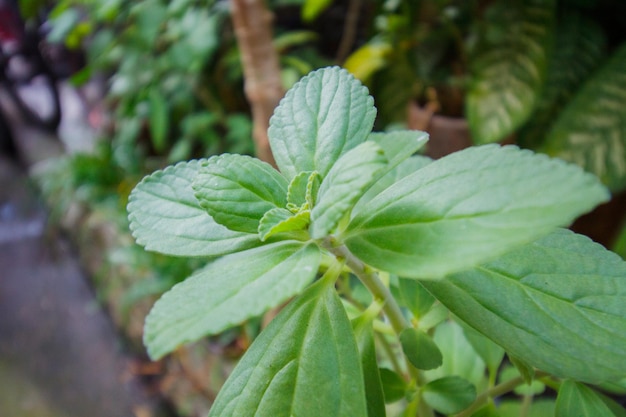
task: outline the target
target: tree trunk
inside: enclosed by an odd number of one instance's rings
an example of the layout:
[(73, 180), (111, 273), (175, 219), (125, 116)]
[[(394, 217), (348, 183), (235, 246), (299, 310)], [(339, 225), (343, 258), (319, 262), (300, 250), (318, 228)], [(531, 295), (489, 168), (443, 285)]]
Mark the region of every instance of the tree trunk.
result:
[(269, 144), (267, 132), (270, 117), (284, 94), (281, 81), (278, 55), (272, 42), (272, 14), (266, 7), (263, 0), (231, 0), (232, 18), (236, 36), (240, 49), (244, 75), (245, 94), (251, 106), (253, 121), (253, 135), (257, 158), (276, 165)]

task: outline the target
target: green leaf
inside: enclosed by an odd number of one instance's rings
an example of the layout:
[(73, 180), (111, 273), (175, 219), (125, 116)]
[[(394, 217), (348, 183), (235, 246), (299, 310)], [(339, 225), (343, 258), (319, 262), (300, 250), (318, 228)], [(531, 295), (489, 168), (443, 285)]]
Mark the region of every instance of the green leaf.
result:
[(509, 360), (514, 366), (522, 377), (526, 384), (531, 385), (535, 377), (535, 369), (530, 365), (524, 361), (508, 353)]
[(562, 383), (558, 393), (554, 417), (569, 417), (573, 416), (582, 417), (614, 417), (615, 415), (606, 403), (601, 399), (600, 395), (590, 388), (580, 383), (571, 380), (567, 380)]
[(414, 365), (417, 369), (426, 370), (437, 368), (442, 365), (442, 354), (437, 345), (430, 336), (423, 332), (412, 327), (410, 327), (403, 330), (399, 336), (403, 352), (408, 359), (410, 363)]
[(306, 205), (310, 208), (312, 207), (317, 199), (318, 192), (321, 181), (319, 174), (314, 171), (312, 172), (301, 172), (292, 179), (289, 185), (287, 197), (288, 205), (290, 205), (296, 209), (299, 209)]
[(169, 129), (169, 111), (167, 102), (164, 96), (156, 88), (152, 88), (149, 93), (148, 97), (149, 103), (149, 127), (153, 146), (158, 153), (162, 153), (166, 149)]
[(585, 237), (566, 230), (559, 230), (535, 242), (512, 251), (492, 262), (468, 271), (452, 275), (441, 281), (422, 281), (423, 285), (439, 300), (464, 321), (502, 346), (507, 352), (530, 365), (558, 376), (593, 383), (619, 379), (626, 375), (626, 310), (626, 261)]
[(377, 178), (378, 173), (384, 169), (388, 161), (382, 149), (375, 142), (367, 141), (354, 148), (341, 157), (331, 169), (320, 185), (317, 202), (311, 212), (311, 219), (310, 234), (313, 239), (324, 237), (334, 229), (338, 223), (352, 208), (362, 194)]
[(387, 404), (395, 402), (405, 397), (407, 389), (407, 384), (402, 377), (392, 370), (385, 368), (380, 368), (379, 370), (385, 401)]
[(353, 330), (357, 343), (359, 349), (364, 377), (364, 382), (367, 405), (367, 417), (382, 417), (386, 416), (384, 395), (382, 385), (377, 359), (374, 340), (374, 335), (371, 318), (360, 316), (352, 321)]
[(232, 154), (223, 154), (204, 161), (192, 184), (196, 197), (201, 205), (216, 221), (231, 230), (252, 233), (257, 233), (260, 220), (267, 211), (277, 207), (282, 208), (286, 207), (288, 182), (279, 173), (268, 164), (252, 157)]
[(172, 351), (182, 344), (196, 340), (207, 335), (216, 334), (261, 314), (270, 308), (278, 305), (297, 294), (312, 281), (318, 270), (320, 259), (319, 249), (315, 245), (292, 242), (280, 242), (254, 249), (225, 256), (211, 263), (184, 281), (175, 286), (157, 301), (146, 319), (144, 335), (144, 342), (151, 357), (157, 359)]
[(464, 323), (460, 323), (465, 337), (475, 351), (485, 363), (490, 373), (495, 374), (498, 370), (502, 362), (504, 355), (504, 349), (483, 335)]
[(422, 394), (424, 399), (433, 409), (444, 414), (455, 414), (470, 406), (476, 397), (476, 388), (469, 381), (457, 376), (448, 376), (430, 382), (422, 388)]
[(626, 68), (626, 44), (623, 44), (601, 68), (584, 85), (571, 101), (554, 124), (540, 150), (549, 154), (577, 164), (596, 175), (613, 191), (626, 189), (626, 109), (622, 104), (626, 99), (626, 84), (623, 79)]
[(289, 90), (276, 109), (271, 119), (268, 134), (273, 154), (282, 174), (290, 179), (302, 171), (316, 171), (324, 178), (341, 155), (365, 141), (372, 128), (376, 112), (372, 98), (365, 87), (346, 71), (336, 67), (316, 70), (304, 77)]
[(403, 178), (370, 201), (351, 221), (343, 237), (345, 243), (352, 253), (372, 266), (404, 277), (428, 279), (439, 279), (447, 274), (463, 270), (484, 262), (548, 233), (556, 227), (568, 224), (579, 215), (608, 199), (608, 193), (593, 176), (585, 173), (575, 166), (512, 146), (485, 145), (466, 149), (444, 157)]
[(259, 226), (259, 236), (261, 241), (265, 241), (270, 237), (278, 233), (294, 231), (305, 230), (309, 224), (310, 211), (306, 210), (297, 213), (293, 213), (286, 209), (279, 208), (275, 208), (266, 212), (260, 221)]
[(400, 297), (403, 302), (403, 305), (407, 307), (418, 320), (428, 312), (436, 300), (421, 284), (420, 282), (413, 279), (408, 279), (399, 277), (399, 283)]
[(353, 217), (365, 207), (366, 207), (368, 202), (383, 191), (401, 179), (411, 174), (432, 162), (432, 159), (426, 156), (416, 155), (405, 160), (384, 175), (371, 186), (363, 195), (359, 200), (353, 209)]
[(362, 46), (352, 53), (344, 62), (343, 67), (360, 80), (364, 82), (368, 81), (374, 73), (385, 67), (388, 63), (388, 57), (393, 52), (393, 48), (391, 44), (379, 40), (375, 40)]
[(252, 247), (260, 244), (257, 234), (250, 234), (232, 231), (215, 222), (199, 204), (194, 195), (191, 182), (197, 173), (202, 162), (200, 159), (187, 162), (182, 162), (146, 177), (135, 187), (130, 196), (128, 206), (130, 229), (137, 242), (148, 250), (176, 256), (218, 256)]
[(429, 137), (428, 133), (415, 130), (398, 130), (400, 131), (380, 132), (373, 132), (368, 137), (368, 141), (372, 141), (378, 144), (383, 150), (388, 161), (386, 173), (397, 167), (401, 163), (410, 157), (427, 143)]
[(521, 2), (495, 2), (491, 10), (492, 19), (484, 23), (490, 31), (500, 30), (500, 36), (485, 36), (483, 40), (484, 45), (473, 58), (471, 64), (472, 79), (466, 98), (466, 114), (474, 143), (482, 144), (499, 141), (512, 133), (526, 121), (534, 109), (538, 95), (544, 82), (547, 58), (552, 36), (552, 29), (555, 12), (555, 0), (534, 0)]
[(305, 0), (302, 9), (302, 19), (306, 22), (310, 22), (314, 20), (326, 9), (332, 4), (332, 0)]
[(602, 29), (596, 22), (577, 13), (570, 13), (559, 19), (555, 32), (555, 39), (546, 76), (544, 87), (534, 111), (526, 126), (519, 133), (516, 141), (526, 148), (535, 148), (541, 144), (560, 113), (572, 98), (579, 87), (603, 60), (606, 54), (606, 38)]
[(350, 417), (367, 415), (364, 386), (358, 350), (349, 321), (333, 286), (334, 281), (320, 280), (285, 308), (258, 337), (243, 357), (220, 392), (208, 416), (231, 416), (314, 417), (325, 416)]
[(450, 321), (446, 321), (437, 326), (433, 335), (433, 339), (441, 351), (443, 359), (442, 367), (424, 372), (424, 375), (427, 381), (435, 380), (441, 378), (452, 375), (457, 376), (469, 381), (474, 385), (480, 387), (484, 385), (486, 381), (485, 374), (485, 364), (468, 341), (462, 329), (456, 322)]

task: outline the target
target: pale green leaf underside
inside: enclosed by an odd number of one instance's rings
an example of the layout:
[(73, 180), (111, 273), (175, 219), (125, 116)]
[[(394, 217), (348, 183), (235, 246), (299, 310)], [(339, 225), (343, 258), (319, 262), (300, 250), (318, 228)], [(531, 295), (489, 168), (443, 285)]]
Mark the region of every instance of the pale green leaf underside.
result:
[(428, 279), (440, 279), (445, 275), (472, 267), (496, 257), (519, 245), (530, 242), (550, 232), (556, 227), (565, 225), (610, 197), (608, 193), (595, 177), (582, 171), (579, 167), (511, 146), (486, 145), (466, 149), (440, 159), (405, 177), (371, 200), (352, 220), (343, 238), (350, 251), (370, 265), (404, 277)]
[(200, 204), (216, 221), (231, 230), (253, 233), (257, 232), (260, 219), (269, 210), (276, 207), (285, 207), (287, 202), (287, 192), (288, 184), (284, 177), (268, 164), (252, 157), (233, 154), (224, 154), (211, 158), (203, 163), (197, 175), (193, 181), (193, 189)]
[(299, 417), (318, 417), (323, 416), (344, 417), (367, 416), (363, 379), (357, 346), (345, 311), (331, 282), (327, 280), (321, 280), (286, 307), (257, 338), (241, 360), (223, 387), (211, 409), (209, 416), (232, 417), (246, 416)]
[(388, 161), (381, 147), (372, 141), (367, 141), (347, 152), (331, 169), (319, 188), (318, 200), (311, 212), (311, 225), (309, 231), (313, 239), (324, 237), (337, 226), (340, 219), (350, 211), (365, 189), (367, 189), (378, 176), (378, 173), (384, 169)]
[(320, 259), (319, 249), (314, 245), (290, 241), (284, 241), (225, 256), (211, 263), (163, 295), (155, 304), (146, 320), (144, 332), (144, 342), (151, 357), (156, 360), (182, 344), (196, 340), (207, 335), (215, 334), (241, 323), (247, 319), (260, 315), (270, 308), (276, 306), (302, 291), (314, 278), (318, 270)]
[(598, 176), (611, 190), (618, 191), (626, 188), (626, 105), (626, 44), (616, 51), (609, 61), (582, 87), (562, 113), (551, 129), (541, 150), (549, 154), (577, 164)]
[(471, 67), (473, 79), (466, 96), (466, 113), (474, 143), (481, 144), (498, 141), (504, 138), (524, 123), (531, 114), (543, 83), (552, 30), (552, 26), (555, 4), (554, 0), (541, 0), (530, 2), (518, 2), (505, 8), (500, 5), (500, 18), (487, 23), (501, 30), (500, 41), (489, 45), (475, 57)]
[(345, 70), (335, 67), (316, 70), (303, 78), (289, 90), (276, 109), (271, 119), (268, 134), (271, 147), (276, 163), (283, 175), (290, 179), (303, 171), (317, 171), (323, 178), (341, 155), (366, 140), (372, 128), (376, 114), (373, 99), (363, 85)]
[(200, 205), (194, 196), (192, 181), (197, 173), (202, 161), (193, 160), (188, 162), (182, 162), (146, 177), (135, 188), (130, 195), (128, 208), (131, 231), (137, 242), (148, 250), (176, 256), (218, 256), (259, 245), (258, 235), (232, 231), (215, 222)]
[(566, 230), (559, 230), (533, 243), (519, 248), (490, 263), (465, 272), (452, 275), (441, 281), (422, 281), (423, 285), (449, 309), (467, 323), (489, 337), (514, 356), (531, 365), (558, 376), (593, 383), (622, 378), (626, 373), (626, 264), (620, 257), (585, 237)]

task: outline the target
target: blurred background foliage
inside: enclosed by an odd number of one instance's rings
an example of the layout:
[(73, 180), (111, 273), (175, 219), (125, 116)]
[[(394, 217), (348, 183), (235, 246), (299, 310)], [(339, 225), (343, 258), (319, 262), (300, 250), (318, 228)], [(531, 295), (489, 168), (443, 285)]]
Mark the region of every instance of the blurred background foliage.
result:
[[(441, 115), (465, 122), (472, 143), (507, 142), (526, 147), (579, 164), (602, 179), (617, 196), (626, 188), (626, 67), (626, 3), (607, 0), (271, 0), (265, 3), (273, 15), (274, 45), (280, 56), (282, 86), (286, 89), (311, 70), (328, 65), (343, 65), (370, 88), (379, 110), (376, 130), (412, 127), (411, 109), (430, 115), (419, 128), (429, 129), (429, 118)], [(54, 169), (67, 173), (46, 177), (44, 189), (60, 203), (74, 199), (86, 204), (105, 206), (118, 213), (121, 230), (125, 230), (125, 207), (129, 191), (147, 173), (171, 163), (225, 152), (249, 154), (253, 152), (251, 112), (243, 91), (243, 71), (227, 0), (20, 0), (26, 16), (48, 9), (48, 40), (84, 53), (84, 64), (70, 79), (77, 86), (95, 79), (105, 80), (105, 94), (94, 110), (100, 139), (93, 153), (70, 155)], [(614, 232), (610, 243), (623, 241)], [(153, 259), (145, 259), (146, 264), (161, 265)]]
[[(444, 120), (461, 121), (469, 139), (463, 146), (493, 142), (512, 143), (573, 162), (600, 177), (622, 203), (626, 200), (626, 63), (626, 2), (609, 0), (269, 0), (265, 3), (273, 15), (274, 46), (279, 55), (284, 90), (310, 71), (327, 65), (342, 65), (368, 86), (379, 110), (375, 129), (419, 128), (430, 130), (432, 117), (446, 116)], [(47, 39), (83, 54), (83, 65), (69, 79), (77, 87), (100, 79), (105, 84), (104, 95), (90, 111), (99, 140), (90, 154), (72, 154), (47, 164), (39, 173), (39, 182), (58, 218), (68, 215), (74, 203), (97, 213), (115, 225), (122, 235), (106, 253), (96, 286), (104, 299), (119, 290), (112, 277), (122, 275), (134, 277), (122, 285), (117, 304), (124, 319), (132, 314), (133, 305), (153, 298), (188, 276), (203, 260), (185, 261), (143, 251), (129, 236), (125, 209), (130, 191), (144, 175), (172, 163), (226, 152), (253, 154), (251, 111), (245, 97), (242, 65), (227, 0), (19, 0), (24, 16), (32, 16), (46, 9), (50, 26)], [(605, 216), (609, 230), (603, 243), (626, 257), (626, 233), (623, 204)], [(231, 347), (230, 356), (237, 357), (259, 330), (261, 322), (256, 320), (221, 337), (217, 345)], [(419, 124), (411, 119), (416, 111), (427, 116)], [(449, 140), (432, 132), (432, 142)]]

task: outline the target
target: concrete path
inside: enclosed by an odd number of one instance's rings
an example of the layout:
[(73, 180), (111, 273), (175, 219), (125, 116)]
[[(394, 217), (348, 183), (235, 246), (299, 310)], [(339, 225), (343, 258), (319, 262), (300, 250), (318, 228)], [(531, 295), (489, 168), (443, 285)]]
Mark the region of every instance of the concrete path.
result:
[[(13, 162), (0, 154), (0, 417), (147, 417), (156, 415), (153, 399), (148, 398), (130, 369), (131, 360), (123, 351), (119, 339), (106, 315), (97, 302), (72, 250), (63, 238), (47, 232), (45, 211), (27, 177)], [(12, 129), (28, 164), (35, 163), (62, 149), (59, 142), (52, 137), (23, 124), (13, 115), (11, 119)]]

